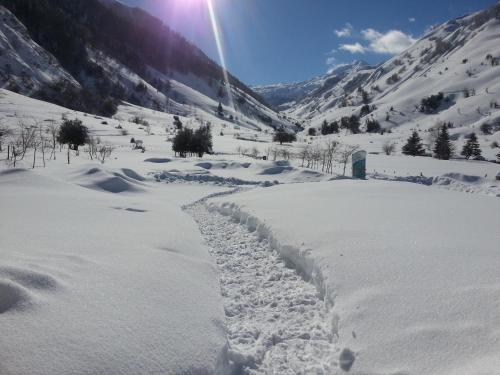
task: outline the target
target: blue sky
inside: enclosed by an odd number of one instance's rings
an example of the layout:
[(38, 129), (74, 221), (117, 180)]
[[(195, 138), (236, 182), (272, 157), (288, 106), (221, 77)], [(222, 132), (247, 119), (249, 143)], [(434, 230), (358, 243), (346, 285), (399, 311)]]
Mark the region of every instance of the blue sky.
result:
[[(377, 63), (385, 60), (420, 36), (431, 26), (494, 5), (497, 0), (423, 0), (417, 1), (397, 0), (213, 0), (219, 21), (228, 69), (245, 83), (252, 85), (305, 80), (324, 73), (333, 66), (359, 59), (372, 63)], [(210, 22), (203, 0), (119, 0), (124, 3), (146, 9), (198, 46), (214, 60), (219, 61), (217, 50), (210, 26)]]

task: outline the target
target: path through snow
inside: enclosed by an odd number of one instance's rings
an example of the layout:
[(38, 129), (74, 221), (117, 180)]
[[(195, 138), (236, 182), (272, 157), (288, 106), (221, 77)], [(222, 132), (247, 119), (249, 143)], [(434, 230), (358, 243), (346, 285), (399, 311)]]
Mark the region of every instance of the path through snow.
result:
[(185, 208), (199, 225), (202, 234), (220, 270), (220, 281), (227, 323), (229, 347), (228, 358), (233, 367), (233, 374), (335, 374), (339, 368), (339, 351), (336, 344), (335, 320), (331, 311), (322, 299), (314, 286), (300, 277), (296, 270), (289, 268), (277, 252), (273, 250), (266, 239), (260, 239), (256, 233), (251, 233), (244, 227), (230, 218), (208, 210), (205, 204), (203, 200)]

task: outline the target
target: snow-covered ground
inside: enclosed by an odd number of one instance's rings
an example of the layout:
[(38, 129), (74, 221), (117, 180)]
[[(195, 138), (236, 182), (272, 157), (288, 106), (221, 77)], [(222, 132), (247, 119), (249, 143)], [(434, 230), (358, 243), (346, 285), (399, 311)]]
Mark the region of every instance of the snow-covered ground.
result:
[[(493, 198), (447, 191), (399, 182), (344, 180), (277, 186), (214, 199), (210, 206), (249, 228), (271, 244), (285, 259), (310, 278), (331, 305), (337, 317), (338, 348), (353, 350), (356, 358), (351, 371), (355, 374), (464, 374), (498, 374), (500, 344), (499, 317), (500, 289), (498, 245), (500, 241), (500, 200)], [(311, 321), (304, 311), (304, 324)], [(278, 305), (278, 311), (287, 310), (286, 306)]]
[[(44, 168), (39, 150), (33, 170), (32, 151), (14, 168), (6, 159), (5, 144), (0, 157), (0, 241), (0, 374), (27, 374), (107, 373), (112, 374), (187, 373), (201, 374), (240, 370), (244, 373), (340, 373), (349, 368), (353, 374), (497, 374), (499, 285), (499, 182), (494, 180), (499, 164), (462, 160), (440, 161), (430, 158), (375, 154), (387, 138), (367, 135), (340, 137), (341, 142), (358, 144), (368, 152), (369, 181), (343, 180), (340, 176), (300, 167), (300, 160), (262, 160), (243, 155), (255, 147), (259, 157), (272, 154), (271, 134), (239, 128), (200, 109), (180, 118), (186, 126), (196, 127), (201, 120), (212, 122), (215, 154), (199, 158), (177, 159), (171, 150), (173, 115), (124, 104), (112, 120), (77, 112), (0, 90), (0, 122), (16, 131), (20, 121), (28, 126), (61, 122), (62, 116), (81, 119), (95, 137), (115, 148), (104, 164), (90, 160), (84, 148), (66, 164), (66, 150), (56, 151), (57, 160), (47, 160)], [(299, 143), (282, 147), (296, 154), (311, 140), (299, 134)], [(131, 137), (145, 141), (146, 153), (131, 149)], [(151, 131), (130, 121), (136, 115), (149, 122)], [(408, 134), (403, 130), (387, 135), (395, 140)], [(235, 205), (221, 208), (225, 201)]]

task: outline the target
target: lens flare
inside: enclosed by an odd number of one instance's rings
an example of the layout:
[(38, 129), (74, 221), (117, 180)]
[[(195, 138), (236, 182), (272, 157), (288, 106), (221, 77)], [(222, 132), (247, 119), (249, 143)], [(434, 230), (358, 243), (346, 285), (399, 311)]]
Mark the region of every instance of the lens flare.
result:
[(222, 67), (224, 79), (228, 97), (228, 102), (230, 107), (235, 110), (233, 98), (231, 90), (225, 57), (219, 26), (219, 24), (212, 0), (206, 0), (210, 18), (211, 25), (215, 40), (220, 62)]

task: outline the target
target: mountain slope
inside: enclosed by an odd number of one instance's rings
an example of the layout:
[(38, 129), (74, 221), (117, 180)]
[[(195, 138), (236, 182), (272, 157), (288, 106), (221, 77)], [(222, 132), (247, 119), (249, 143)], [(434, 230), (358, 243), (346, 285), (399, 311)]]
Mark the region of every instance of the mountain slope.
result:
[(360, 70), (368, 68), (368, 64), (362, 61), (353, 61), (352, 63), (339, 66), (334, 69), (327, 74), (320, 76), (301, 82), (273, 84), (253, 87), (253, 90), (263, 97), (272, 105), (281, 110), (287, 110), (299, 104), (303, 99), (315, 96), (318, 90), (325, 90), (325, 88), (335, 85), (340, 81), (349, 75)]
[[(384, 128), (389, 129), (403, 125), (414, 128), (429, 129), (441, 122), (451, 122), (455, 128), (462, 128), (455, 131), (463, 135), (470, 133), (471, 129), (478, 129), (481, 124), (488, 123), (500, 129), (500, 3), (486, 10), (445, 23), (436, 27), (407, 50), (377, 67), (367, 67), (358, 71), (328, 87), (326, 83), (286, 110), (289, 115), (306, 120), (310, 126), (319, 127), (323, 121), (332, 122), (344, 116), (359, 115), (363, 106), (368, 104), (371, 113), (367, 117), (377, 120)], [(443, 92), (443, 100), (435, 110), (421, 107), (421, 100)]]
[[(291, 125), (278, 117), (263, 99), (233, 76), (229, 74), (230, 88), (224, 82), (222, 68), (212, 61), (199, 49), (171, 30), (159, 20), (137, 8), (131, 8), (117, 2), (92, 0), (0, 0), (3, 17), (0, 42), (8, 46), (12, 53), (2, 55), (4, 64), (0, 66), (0, 85), (17, 92), (78, 110), (110, 116), (115, 112), (118, 104), (123, 101), (157, 110), (185, 114), (195, 107), (214, 113), (220, 101), (225, 107), (226, 117), (241, 118), (240, 125), (256, 128), (260, 125), (276, 127)], [(12, 43), (17, 39), (23, 39), (29, 53), (20, 53), (19, 43)], [(8, 68), (6, 64), (36, 67), (31, 71)], [(15, 28), (6, 29), (9, 24), (16, 24)], [(20, 30), (15, 33), (6, 33), (12, 29)]]

